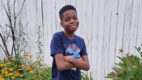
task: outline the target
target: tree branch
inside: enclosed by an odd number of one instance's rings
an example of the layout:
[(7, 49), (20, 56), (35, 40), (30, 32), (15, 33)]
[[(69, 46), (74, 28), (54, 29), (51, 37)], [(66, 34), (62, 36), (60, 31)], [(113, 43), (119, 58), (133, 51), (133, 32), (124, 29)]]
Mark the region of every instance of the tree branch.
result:
[(6, 53), (7, 58), (8, 56), (6, 51), (1, 44), (0, 45), (1, 49), (5, 52), (3, 53)]
[[(6, 55), (7, 55), (7, 57), (10, 56), (9, 52), (7, 47), (6, 42), (4, 39), (1, 33), (0, 33), (0, 37), (4, 46), (4, 48), (3, 48)], [(4, 48), (5, 48), (5, 49)]]
[(15, 31), (16, 27), (16, 21), (17, 17), (16, 19), (15, 6), (16, 0), (14, 0), (13, 12), (14, 14), (13, 13), (14, 17), (14, 24), (11, 28), (12, 35), (13, 43), (12, 48), (11, 55), (13, 55), (13, 49), (16, 55), (15, 41), (16, 39), (15, 33), (16, 29)]
[(19, 12), (16, 17), (17, 18), (20, 14), (23, 9), (25, 1), (26, 0), (23, 0), (23, 3), (21, 8)]
[[(3, 3), (2, 0), (1, 1), (2, 5), (5, 11), (7, 16), (10, 23), (10, 28), (12, 25), (11, 16), (11, 12), (8, 10), (6, 8)], [(7, 8), (9, 9), (11, 7)], [(8, 13), (8, 11), (9, 11), (9, 12)]]

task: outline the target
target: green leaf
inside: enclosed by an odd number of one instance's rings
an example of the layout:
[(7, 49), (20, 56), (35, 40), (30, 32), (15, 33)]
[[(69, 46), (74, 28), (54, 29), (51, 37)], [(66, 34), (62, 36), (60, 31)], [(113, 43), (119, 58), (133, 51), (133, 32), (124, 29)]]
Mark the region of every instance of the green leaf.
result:
[(138, 52), (142, 51), (141, 50), (141, 47), (135, 47)]

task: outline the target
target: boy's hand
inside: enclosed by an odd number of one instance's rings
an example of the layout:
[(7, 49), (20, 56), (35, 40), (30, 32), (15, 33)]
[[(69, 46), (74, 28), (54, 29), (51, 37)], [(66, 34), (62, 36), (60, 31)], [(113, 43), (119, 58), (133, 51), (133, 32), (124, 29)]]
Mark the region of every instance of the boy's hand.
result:
[[(73, 60), (74, 60), (76, 59), (72, 57), (74, 56), (64, 56), (64, 61), (66, 62), (70, 62), (71, 64)], [(71, 69), (75, 71), (76, 71), (77, 67), (75, 66)], [(80, 60), (79, 58), (78, 60)]]
[(64, 61), (68, 62), (72, 62), (70, 61), (74, 58), (71, 56), (64, 56)]
[(65, 62), (69, 62), (73, 64), (77, 67), (81, 69), (86, 70), (86, 71), (89, 70), (90, 66), (89, 67), (88, 56), (83, 56), (78, 59), (74, 58), (71, 56), (64, 56), (64, 60)]
[(71, 63), (75, 61), (82, 61), (81, 57), (77, 59), (72, 57), (73, 56), (64, 56), (64, 61), (68, 62), (72, 62)]

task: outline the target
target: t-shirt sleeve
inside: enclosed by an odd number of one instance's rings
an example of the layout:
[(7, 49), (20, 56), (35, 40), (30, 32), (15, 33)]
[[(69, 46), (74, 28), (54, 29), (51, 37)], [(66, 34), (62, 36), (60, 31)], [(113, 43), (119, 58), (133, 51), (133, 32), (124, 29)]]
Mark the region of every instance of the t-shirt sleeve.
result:
[(55, 34), (52, 39), (51, 42), (50, 46), (51, 52), (51, 56), (54, 56), (56, 54), (63, 54), (62, 44), (61, 37), (60, 36)]
[(87, 55), (86, 46), (84, 40), (82, 40), (82, 44), (83, 46), (80, 53), (81, 56)]

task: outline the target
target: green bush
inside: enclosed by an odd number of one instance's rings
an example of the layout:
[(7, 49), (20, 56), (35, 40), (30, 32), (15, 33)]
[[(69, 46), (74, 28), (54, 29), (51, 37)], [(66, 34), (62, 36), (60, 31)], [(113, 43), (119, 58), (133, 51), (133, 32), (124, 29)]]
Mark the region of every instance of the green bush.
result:
[(115, 67), (113, 67), (113, 72), (111, 72), (108, 74), (107, 74), (106, 78), (109, 78), (113, 80), (142, 80), (142, 44), (140, 47), (136, 47), (136, 49), (140, 55), (141, 56), (136, 56), (132, 54), (128, 53), (128, 55), (127, 53), (125, 57), (118, 57), (120, 60), (120, 62), (115, 64)]
[(26, 53), (25, 52), (24, 57), (21, 57), (18, 55), (13, 58), (12, 57), (8, 57), (11, 59), (7, 60), (4, 60), (0, 61), (0, 80), (52, 80), (51, 77), (51, 67), (47, 66), (43, 66), (40, 62), (40, 58), (39, 60), (38, 56), (36, 61), (32, 61), (32, 57), (33, 57), (30, 53)]
[(91, 72), (89, 73), (91, 74), (87, 74), (83, 72), (81, 74), (82, 80), (93, 80), (93, 78)]

